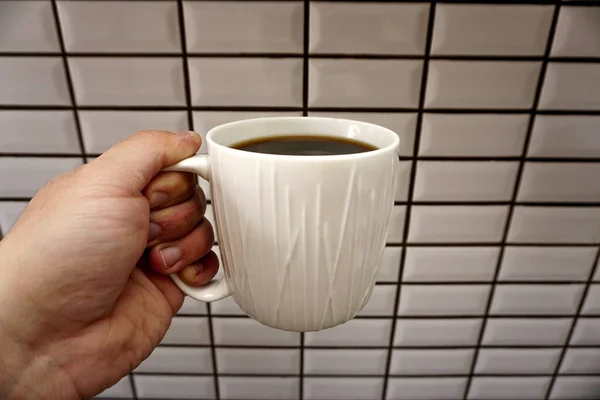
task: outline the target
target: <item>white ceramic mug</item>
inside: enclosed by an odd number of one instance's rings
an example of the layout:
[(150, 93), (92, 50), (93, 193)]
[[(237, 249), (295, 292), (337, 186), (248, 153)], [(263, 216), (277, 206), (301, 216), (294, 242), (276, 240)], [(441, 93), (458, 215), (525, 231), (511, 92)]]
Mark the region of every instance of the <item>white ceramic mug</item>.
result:
[[(198, 155), (182, 161), (166, 170), (193, 172), (210, 182), (217, 235), (225, 277), (201, 287), (189, 287), (175, 273), (171, 277), (182, 291), (196, 300), (208, 302), (231, 296), (243, 311), (262, 324), (287, 331), (314, 331), (335, 326), (351, 319), (363, 308), (371, 296), (385, 244), (397, 181), (399, 136), (391, 130), (368, 123), (341, 119), (309, 117), (283, 117), (244, 120), (215, 127), (207, 135), (208, 155)], [(354, 139), (376, 146), (376, 150), (352, 154), (320, 156), (296, 156), (256, 153), (231, 148), (234, 144), (251, 139), (290, 135), (315, 135)]]

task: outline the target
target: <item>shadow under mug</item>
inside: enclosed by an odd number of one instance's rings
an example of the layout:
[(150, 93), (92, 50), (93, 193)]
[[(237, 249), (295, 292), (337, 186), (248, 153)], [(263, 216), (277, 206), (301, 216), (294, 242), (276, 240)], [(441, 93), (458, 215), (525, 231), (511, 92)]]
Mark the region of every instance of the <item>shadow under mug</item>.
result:
[[(196, 300), (210, 302), (231, 296), (244, 312), (262, 324), (287, 331), (315, 331), (335, 326), (350, 320), (365, 306), (373, 291), (385, 243), (393, 205), (399, 165), (399, 136), (391, 130), (369, 123), (341, 119), (313, 117), (280, 117), (243, 120), (214, 127), (206, 136), (208, 155), (197, 155), (179, 162), (165, 170), (193, 172), (209, 182), (224, 277), (200, 287), (187, 286), (176, 274), (170, 276), (182, 291)], [(352, 154), (317, 156), (296, 156), (256, 153), (235, 149), (229, 146), (251, 139), (292, 135), (314, 135), (354, 139), (373, 145), (376, 150)]]

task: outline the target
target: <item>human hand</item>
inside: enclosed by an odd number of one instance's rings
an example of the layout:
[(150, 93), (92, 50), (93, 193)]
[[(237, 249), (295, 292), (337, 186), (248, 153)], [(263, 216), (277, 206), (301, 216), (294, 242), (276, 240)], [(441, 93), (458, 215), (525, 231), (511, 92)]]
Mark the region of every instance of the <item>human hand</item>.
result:
[(187, 284), (198, 285), (208, 282), (217, 273), (218, 261), (211, 249), (214, 239), (212, 227), (203, 216), (207, 204), (192, 175), (172, 172), (158, 174), (160, 170), (194, 154), (200, 147), (200, 136), (189, 133), (177, 134), (153, 131), (139, 133), (120, 143), (92, 162), (53, 180), (37, 193), (11, 231), (0, 244), (0, 399), (71, 399), (90, 398), (115, 383), (142, 362), (161, 341), (174, 315), (182, 305), (184, 296), (166, 274), (181, 271), (180, 275)]

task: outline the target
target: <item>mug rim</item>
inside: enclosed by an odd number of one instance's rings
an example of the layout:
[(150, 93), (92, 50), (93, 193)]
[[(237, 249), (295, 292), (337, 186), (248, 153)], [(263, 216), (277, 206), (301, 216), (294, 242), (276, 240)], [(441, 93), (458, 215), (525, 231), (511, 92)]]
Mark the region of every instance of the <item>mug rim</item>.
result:
[[(262, 117), (239, 120), (219, 125), (210, 129), (206, 136), (209, 156), (211, 146), (217, 146), (220, 150), (250, 157), (267, 158), (271, 158), (279, 160), (288, 160), (314, 162), (315, 161), (334, 161), (348, 159), (352, 159), (373, 157), (391, 151), (395, 151), (399, 156), (399, 150), (400, 140), (399, 135), (390, 129), (373, 123), (357, 120), (343, 118), (308, 116), (285, 116), (281, 117)], [(347, 124), (357, 124), (373, 128), (388, 135), (391, 139), (391, 143), (383, 147), (377, 147), (376, 149), (358, 153), (325, 155), (297, 155), (275, 154), (252, 152), (235, 148), (215, 141), (214, 137), (222, 131), (240, 126), (249, 125), (262, 121), (276, 122), (279, 121), (308, 121), (306, 120), (328, 122), (341, 122)]]

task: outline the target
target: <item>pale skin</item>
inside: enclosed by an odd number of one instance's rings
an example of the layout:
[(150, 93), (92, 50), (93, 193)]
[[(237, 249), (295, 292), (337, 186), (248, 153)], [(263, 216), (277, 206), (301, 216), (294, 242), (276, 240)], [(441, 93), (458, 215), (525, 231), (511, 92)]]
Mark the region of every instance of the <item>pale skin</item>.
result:
[(37, 193), (13, 228), (0, 243), (0, 399), (55, 400), (89, 399), (114, 384), (142, 362), (160, 342), (185, 297), (167, 275), (178, 271), (184, 281), (192, 285), (200, 285), (212, 280), (218, 269), (218, 259), (211, 249), (214, 239), (213, 228), (203, 217), (206, 206), (205, 197), (192, 176), (182, 173), (159, 173), (162, 169), (196, 153), (200, 146), (200, 137), (194, 133), (141, 132), (118, 144), (94, 161), (76, 170), (57, 177)]

